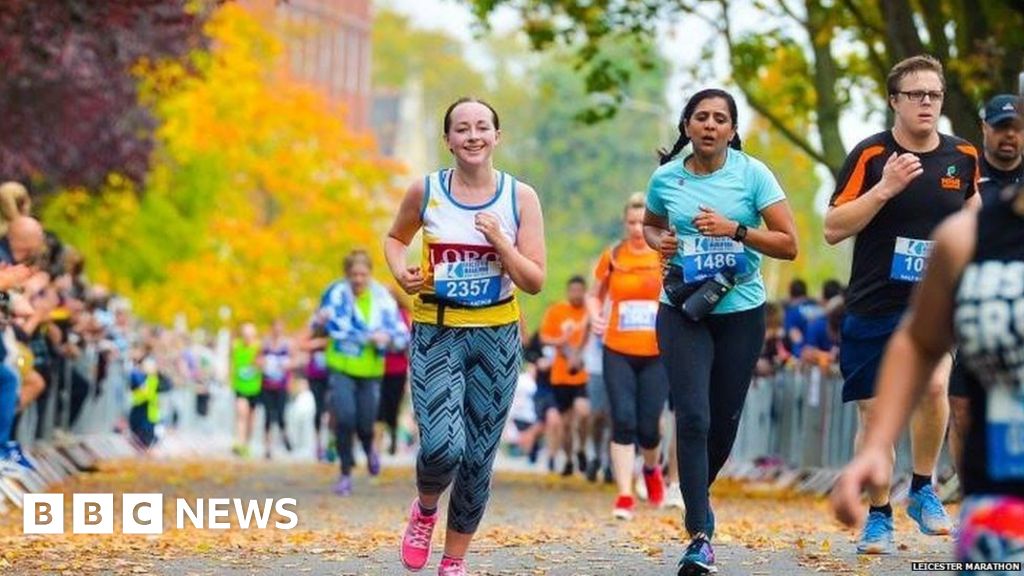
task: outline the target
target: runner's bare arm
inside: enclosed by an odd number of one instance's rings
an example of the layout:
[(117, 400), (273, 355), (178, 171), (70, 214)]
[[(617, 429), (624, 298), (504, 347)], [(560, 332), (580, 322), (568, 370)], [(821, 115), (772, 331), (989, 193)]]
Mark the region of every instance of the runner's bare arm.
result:
[(774, 258), (786, 260), (795, 260), (798, 250), (798, 243), (794, 218), (788, 201), (782, 200), (766, 207), (761, 212), (766, 228), (753, 228), (749, 229), (743, 243), (764, 255)]
[(668, 258), (674, 255), (678, 248), (678, 240), (667, 217), (656, 214), (645, 208), (644, 221), (644, 237), (648, 245), (653, 249), (659, 251), (663, 258)]
[(964, 209), (975, 211), (980, 210), (982, 206), (982, 202), (980, 193), (976, 192), (966, 200), (964, 205)]
[(418, 266), (408, 266), (407, 261), (407, 255), (408, 247), (413, 238), (422, 226), (421, 212), (425, 193), (423, 180), (417, 180), (409, 188), (400, 206), (384, 244), (384, 250), (387, 263), (392, 274), (396, 280), (407, 293), (412, 294), (419, 292), (424, 282), (422, 272)]

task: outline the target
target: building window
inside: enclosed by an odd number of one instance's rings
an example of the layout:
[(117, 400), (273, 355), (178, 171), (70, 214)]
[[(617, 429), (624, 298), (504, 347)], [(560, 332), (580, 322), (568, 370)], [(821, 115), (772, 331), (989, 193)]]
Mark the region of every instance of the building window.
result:
[(330, 88), (331, 94), (336, 96), (341, 94), (344, 89), (345, 67), (345, 50), (346, 28), (340, 25), (336, 30), (333, 36), (332, 55), (332, 64), (330, 83)]
[(319, 31), (320, 32), (317, 36), (317, 41), (319, 48), (319, 52), (316, 81), (320, 85), (325, 89), (325, 92), (330, 92), (330, 85), (332, 74), (332, 68), (331, 64), (334, 30), (327, 25), (323, 25)]
[(361, 93), (365, 96), (369, 96), (371, 91), (371, 64), (372, 46), (368, 40), (363, 42), (361, 74)]
[(348, 63), (346, 67), (346, 92), (353, 95), (357, 94), (359, 89), (360, 47), (361, 41), (359, 32), (351, 29), (348, 35), (347, 56)]

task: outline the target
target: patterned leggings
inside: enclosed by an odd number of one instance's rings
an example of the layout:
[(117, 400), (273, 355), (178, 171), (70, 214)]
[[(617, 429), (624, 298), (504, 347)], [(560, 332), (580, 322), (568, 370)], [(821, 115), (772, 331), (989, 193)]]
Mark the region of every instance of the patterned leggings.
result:
[(521, 344), (518, 324), (476, 328), (456, 328), (416, 323), (413, 328), (410, 361), (412, 403), (420, 432), (420, 447), (417, 462), (417, 487), (422, 494), (439, 495), (454, 481), (448, 512), (448, 529), (470, 535), (475, 532), (482, 518), (490, 493), (492, 466), (514, 393), (521, 361)]

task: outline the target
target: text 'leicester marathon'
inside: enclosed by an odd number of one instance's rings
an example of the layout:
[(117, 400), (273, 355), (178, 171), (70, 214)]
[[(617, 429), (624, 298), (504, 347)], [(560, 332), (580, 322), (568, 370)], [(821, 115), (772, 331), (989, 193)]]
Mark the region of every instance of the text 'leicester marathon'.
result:
[(965, 571), (976, 572), (993, 572), (997, 573), (1008, 572), (1021, 572), (1023, 562), (911, 562), (911, 571), (932, 572), (961, 572)]

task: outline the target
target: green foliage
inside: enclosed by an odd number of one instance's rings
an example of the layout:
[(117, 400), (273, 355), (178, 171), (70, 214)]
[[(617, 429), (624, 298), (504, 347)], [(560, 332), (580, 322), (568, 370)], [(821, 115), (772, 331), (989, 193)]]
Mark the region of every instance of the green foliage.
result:
[(765, 282), (770, 298), (784, 298), (789, 280), (799, 277), (805, 279), (811, 287), (819, 286), (825, 280), (831, 278), (845, 278), (848, 273), (848, 264), (843, 253), (821, 241), (822, 217), (816, 205), (817, 193), (822, 190), (823, 181), (816, 173), (814, 160), (802, 152), (770, 127), (765, 118), (755, 118), (744, 138), (744, 150), (762, 161), (772, 170), (786, 194), (794, 216), (799, 243), (799, 254), (797, 260), (788, 263), (767, 258), (763, 260)]
[[(924, 51), (945, 62), (948, 85), (944, 111), (957, 134), (972, 141), (981, 140), (976, 111), (983, 100), (995, 93), (1013, 90), (1024, 58), (1024, 4), (1017, 0), (995, 0), (977, 3), (960, 0), (847, 0), (840, 2), (820, 0), (671, 0), (463, 0), (483, 23), (498, 8), (510, 8), (519, 14), (535, 49), (571, 47), (582, 61), (594, 64), (586, 70), (587, 91), (612, 95), (610, 102), (584, 115), (591, 122), (613, 117), (636, 64), (649, 62), (600, 61), (598, 48), (607, 37), (632, 36), (650, 42), (657, 36), (659, 26), (681, 16), (694, 16), (718, 34), (714, 41), (698, 48), (701, 56), (690, 68), (697, 84), (724, 74), (713, 65), (723, 45), (728, 51), (728, 74), (745, 95), (749, 104), (786, 138), (836, 175), (847, 152), (839, 133), (839, 117), (857, 97), (874, 110), (884, 110), (884, 78), (894, 61)], [(748, 29), (737, 29), (736, 21), (753, 22)], [(775, 79), (774, 84), (764, 82), (766, 76)]]
[[(374, 62), (375, 74), (397, 86), (404, 85), (410, 74), (421, 74), (428, 113), (435, 113), (438, 127), (445, 107), (454, 98), (467, 93), (482, 96), (494, 105), (501, 117), (502, 139), (495, 158), (497, 167), (511, 173), (536, 188), (544, 210), (548, 249), (548, 279), (542, 295), (523, 298), (528, 324), (536, 327), (547, 305), (564, 297), (564, 286), (569, 277), (579, 273), (589, 278), (599, 253), (621, 235), (621, 210), (630, 193), (645, 190), (648, 178), (657, 165), (656, 149), (676, 139), (672, 108), (664, 103), (667, 65), (651, 45), (633, 39), (608, 39), (600, 45), (594, 61), (582, 61), (568, 49), (536, 56), (519, 37), (494, 36), (483, 47), (493, 70), (487, 80), (463, 61), (444, 66), (415, 64), (417, 47), (392, 48)], [(593, 97), (584, 81), (588, 71), (605, 63), (612, 69), (629, 69), (627, 89), (615, 104), (619, 113), (605, 122), (586, 124), (588, 111), (611, 104), (613, 96)], [(458, 47), (457, 41), (441, 33), (410, 29), (407, 20), (382, 10), (377, 20), (387, 31), (375, 31), (375, 40), (387, 37), (429, 38), (433, 46)], [(450, 161), (447, 149), (438, 150), (442, 163)], [(646, 59), (652, 63), (645, 67), (634, 67), (631, 63)], [(436, 85), (438, 92), (432, 93), (426, 87)], [(451, 86), (459, 86), (463, 92), (453, 92)]]

